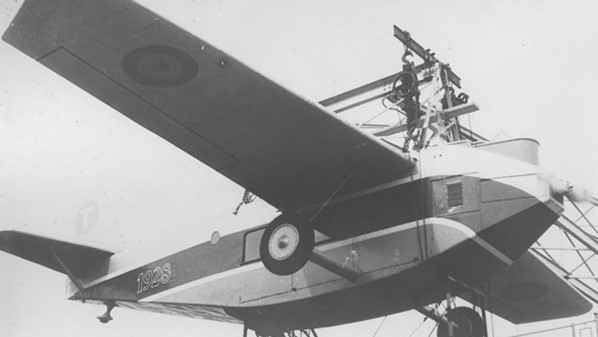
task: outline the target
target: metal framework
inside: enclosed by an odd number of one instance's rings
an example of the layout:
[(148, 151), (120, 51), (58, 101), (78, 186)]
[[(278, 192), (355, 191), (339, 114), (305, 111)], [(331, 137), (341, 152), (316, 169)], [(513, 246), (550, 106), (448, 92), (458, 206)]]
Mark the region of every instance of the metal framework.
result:
[(598, 314), (595, 314), (595, 319), (593, 320), (567, 325), (563, 325), (541, 330), (537, 331), (514, 335), (508, 337), (520, 337), (529, 336), (533, 337), (544, 336), (551, 335), (549, 336), (570, 337), (592, 337), (598, 335)]
[(595, 258), (598, 253), (598, 228), (593, 224), (598, 217), (598, 209), (595, 204), (590, 203), (579, 206), (576, 202), (568, 200), (566, 207), (566, 211), (550, 230), (543, 236), (532, 249), (534, 253), (542, 258), (555, 272), (563, 277), (595, 304), (598, 304), (598, 259)]
[[(573, 200), (565, 200), (565, 212), (557, 222), (538, 241), (530, 250), (557, 274), (564, 278), (591, 301), (598, 305), (598, 255), (598, 228), (593, 222), (598, 223), (598, 198), (592, 196), (587, 204), (579, 205)], [(418, 79), (418, 89), (429, 98), (417, 103), (422, 113), (417, 120), (411, 122), (419, 131), (417, 136), (425, 148), (435, 136), (445, 142), (464, 140), (474, 143), (489, 142), (486, 138), (465, 127), (459, 123), (458, 117), (478, 110), (478, 106), (474, 103), (456, 99), (454, 87), (461, 88), (460, 78), (445, 64), (441, 63), (430, 50), (424, 48), (411, 38), (410, 34), (394, 26), (394, 36), (404, 44), (405, 50), (403, 61), (407, 63), (406, 56), (413, 52), (424, 62), (412, 68)], [(405, 120), (406, 112), (402, 105), (403, 99), (400, 95), (394, 95), (396, 84), (404, 70), (324, 100), (319, 103), (335, 113), (349, 113), (357, 111), (357, 116), (365, 120), (358, 122), (358, 126), (387, 142), (398, 147), (391, 138), (397, 135), (409, 133), (410, 123)], [(535, 336), (542, 335), (550, 331), (569, 329), (571, 336), (589, 337), (598, 336), (598, 312), (596, 320), (513, 336), (510, 337)], [(427, 307), (417, 310), (439, 323), (447, 321), (436, 308)], [(371, 105), (380, 103), (384, 106), (372, 109)], [(426, 137), (427, 130), (432, 130), (432, 136)]]

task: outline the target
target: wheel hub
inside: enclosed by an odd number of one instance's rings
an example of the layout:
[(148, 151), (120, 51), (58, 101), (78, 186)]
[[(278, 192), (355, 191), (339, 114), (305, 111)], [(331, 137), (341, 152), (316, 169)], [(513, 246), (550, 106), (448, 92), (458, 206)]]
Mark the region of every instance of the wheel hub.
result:
[(288, 224), (281, 224), (274, 230), (271, 236), (269, 241), (268, 248), (271, 257), (279, 261), (284, 260), (291, 256), (295, 251), (299, 243), (299, 233), (295, 226)]

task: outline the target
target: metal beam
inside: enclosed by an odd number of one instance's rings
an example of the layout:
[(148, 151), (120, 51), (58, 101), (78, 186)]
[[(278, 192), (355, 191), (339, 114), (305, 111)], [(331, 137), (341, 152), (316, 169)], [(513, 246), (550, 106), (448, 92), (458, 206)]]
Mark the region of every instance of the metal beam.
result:
[(360, 273), (344, 266), (329, 258), (325, 256), (320, 252), (318, 250), (314, 249), (310, 258), (310, 261), (325, 269), (342, 277), (354, 283), (358, 281), (361, 275)]
[(398, 74), (397, 72), (393, 74), (385, 77), (364, 85), (350, 90), (342, 93), (321, 101), (318, 103), (325, 107), (329, 107), (333, 105), (336, 105), (342, 102), (363, 94), (376, 91), (380, 89), (391, 85)]
[[(402, 30), (395, 25), (394, 28), (394, 36), (402, 42), (408, 48), (414, 52), (427, 63), (431, 63), (440, 62), (430, 50), (423, 47), (418, 43), (412, 39), (410, 33)], [(460, 77), (455, 74), (447, 64), (448, 79), (454, 84), (461, 89)]]
[(585, 279), (598, 280), (598, 276), (568, 276), (565, 278), (570, 279)]
[[(444, 110), (443, 113), (445, 118), (452, 118), (469, 113), (474, 112), (480, 110), (476, 103), (467, 103), (469, 104), (460, 105), (450, 109)], [(388, 136), (396, 134), (407, 130), (408, 126), (407, 124), (398, 123), (378, 132), (374, 133), (375, 136)], [(438, 112), (434, 112), (430, 118), (430, 123), (433, 123), (437, 121)], [(417, 127), (423, 126), (424, 122), (424, 118), (420, 118), (417, 122)]]
[(530, 248), (534, 250), (548, 250), (567, 251), (590, 251), (590, 249), (586, 247), (559, 247), (539, 246), (534, 246)]
[(590, 235), (582, 228), (576, 224), (570, 219), (563, 214), (561, 217), (555, 224), (568, 233), (580, 242), (586, 247), (598, 255), (598, 241), (594, 237)]
[[(318, 102), (323, 106), (328, 108), (338, 113), (385, 96), (391, 92), (393, 83), (399, 73), (398, 72), (377, 80), (326, 99)], [(415, 71), (417, 73), (422, 72), (427, 67), (423, 64), (416, 66)]]

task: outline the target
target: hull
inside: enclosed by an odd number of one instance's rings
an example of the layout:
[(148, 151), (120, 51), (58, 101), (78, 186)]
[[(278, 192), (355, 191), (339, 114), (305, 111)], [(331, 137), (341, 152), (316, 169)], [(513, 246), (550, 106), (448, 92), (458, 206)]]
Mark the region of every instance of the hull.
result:
[[(75, 292), (70, 299), (104, 302), (109, 299), (124, 307), (229, 322), (244, 322), (249, 327), (264, 334), (285, 330), (323, 327), (347, 323), (409, 310), (443, 300), (448, 290), (456, 294), (459, 290), (448, 277), (456, 278), (475, 286), (481, 286), (496, 273), (512, 264), (557, 219), (562, 208), (542, 183), (535, 166), (482, 151), (476, 153), (503, 164), (511, 165), (511, 173), (475, 170), (462, 162), (444, 167), (444, 171), (458, 174), (440, 174), (422, 169), (441, 155), (470, 154), (472, 149), (454, 146), (428, 152), (429, 158), (420, 158), (422, 167), (417, 175), (344, 200), (333, 200), (328, 208), (319, 215), (316, 228), (328, 228), (316, 237), (316, 250), (341, 267), (361, 275), (357, 281), (351, 281), (310, 262), (297, 273), (287, 276), (278, 276), (267, 271), (259, 259), (259, 242), (264, 226), (225, 236), (215, 243), (207, 242), (133, 268), (104, 275), (88, 283), (83, 291)], [(167, 282), (144, 288), (143, 278), (146, 273), (168, 264), (169, 276)], [(346, 230), (339, 230), (344, 223)]]

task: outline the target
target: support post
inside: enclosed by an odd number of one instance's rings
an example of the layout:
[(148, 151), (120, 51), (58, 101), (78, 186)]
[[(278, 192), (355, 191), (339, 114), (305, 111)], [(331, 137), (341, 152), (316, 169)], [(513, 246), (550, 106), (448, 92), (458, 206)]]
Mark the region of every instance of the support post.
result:
[[(447, 307), (447, 315), (451, 312), (452, 308), (451, 297), (451, 293), (449, 292), (448, 291), (446, 295)], [(448, 323), (448, 329), (449, 337), (454, 337), (453, 325), (454, 323), (450, 321)]]
[(315, 248), (310, 258), (310, 261), (325, 269), (342, 277), (354, 283), (358, 282), (361, 275), (359, 272), (357, 272), (350, 268), (347, 268), (333, 260), (329, 259), (317, 250)]

